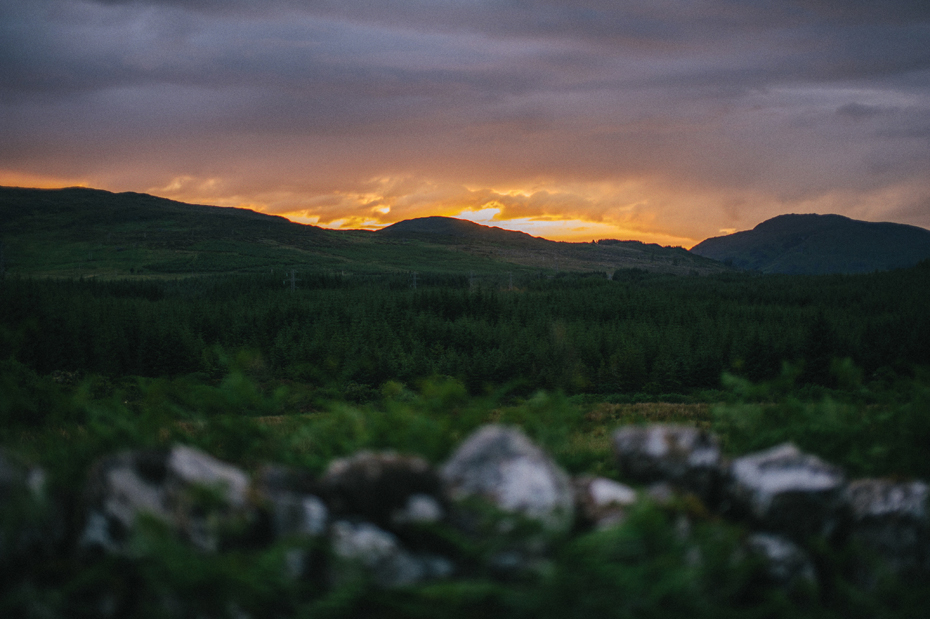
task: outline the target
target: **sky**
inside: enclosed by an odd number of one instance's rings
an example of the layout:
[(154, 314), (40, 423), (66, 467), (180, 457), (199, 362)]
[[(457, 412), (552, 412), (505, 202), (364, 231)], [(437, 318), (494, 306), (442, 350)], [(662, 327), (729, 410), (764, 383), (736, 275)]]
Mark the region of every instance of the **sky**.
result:
[(705, 238), (751, 228), (767, 218), (786, 213), (835, 213), (871, 221), (892, 221), (930, 228), (930, 1), (918, 0), (325, 0), (0, 0), (0, 185), (30, 187), (88, 186), (113, 191), (138, 191), (192, 203), (245, 207), (324, 227), (375, 229), (400, 220), (431, 215), (454, 216), (559, 240), (630, 239), (689, 247)]

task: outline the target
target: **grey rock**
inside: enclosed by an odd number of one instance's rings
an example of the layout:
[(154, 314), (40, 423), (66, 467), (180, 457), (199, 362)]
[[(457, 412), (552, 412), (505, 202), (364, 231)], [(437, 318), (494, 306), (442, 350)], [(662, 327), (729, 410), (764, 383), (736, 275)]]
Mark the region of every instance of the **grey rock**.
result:
[(42, 469), (21, 463), (0, 448), (0, 524), (0, 561), (16, 556), (48, 552), (63, 534), (63, 522), (47, 491), (45, 474)]
[(746, 546), (751, 554), (760, 557), (764, 560), (766, 577), (774, 584), (790, 588), (801, 585), (806, 586), (814, 586), (817, 582), (816, 572), (809, 556), (803, 549), (789, 539), (779, 535), (768, 533), (754, 533), (747, 538)]
[(118, 550), (119, 546), (112, 530), (113, 526), (104, 512), (92, 508), (85, 516), (84, 528), (79, 541), (80, 546), (86, 548), (101, 548), (110, 551), (114, 551)]
[(518, 429), (489, 424), (479, 429), (461, 444), (440, 471), (452, 508), (452, 522), (484, 548), (486, 566), (499, 578), (510, 578), (545, 571), (546, 555), (554, 535), (569, 531), (574, 521), (574, 495), (570, 479), (540, 448), (535, 445)]
[(842, 470), (811, 455), (802, 453), (795, 445), (786, 443), (761, 452), (754, 453), (734, 460), (730, 468), (727, 493), (734, 509), (768, 530), (782, 533), (802, 542), (810, 536), (830, 537), (840, 529), (846, 517), (846, 503), (844, 495), (845, 477)]
[(553, 532), (567, 531), (573, 523), (573, 494), (569, 478), (548, 455), (535, 445), (518, 429), (489, 424), (479, 429), (461, 444), (440, 472), (448, 494), (456, 502), (477, 498), (490, 502), (497, 509), (540, 523), (546, 529)]
[(167, 467), (170, 482), (180, 486), (198, 486), (211, 489), (218, 493), (218, 498), (233, 508), (240, 508), (246, 505), (249, 482), (248, 476), (241, 470), (229, 464), (224, 463), (201, 451), (178, 444), (170, 450), (167, 461)]
[(158, 450), (124, 452), (101, 460), (91, 469), (85, 495), (85, 526), (79, 542), (82, 547), (97, 547), (113, 552), (125, 551), (124, 542), (140, 516), (145, 515), (164, 522), (202, 550), (216, 550), (223, 533), (248, 521), (253, 515), (247, 499), (248, 479), (245, 473), (204, 453), (185, 446), (177, 446), (168, 451)]
[(596, 528), (601, 529), (620, 524), (624, 519), (629, 509), (638, 499), (637, 492), (628, 486), (606, 478), (586, 476), (582, 476), (572, 480), (576, 507), (576, 513), (581, 521)]
[(899, 482), (883, 479), (861, 479), (850, 482), (846, 490), (846, 496), (852, 513), (851, 538), (881, 560), (884, 565), (896, 573), (928, 567), (928, 541), (930, 537), (930, 516), (927, 505), (930, 489), (923, 481)]
[(410, 586), (429, 580), (447, 578), (453, 574), (454, 566), (450, 560), (434, 554), (415, 554), (404, 548), (395, 535), (367, 522), (356, 523), (342, 520), (332, 523), (330, 534), (334, 562), (331, 579), (336, 585), (365, 574), (378, 586), (386, 588)]
[(313, 476), (304, 472), (277, 466), (265, 466), (258, 470), (252, 482), (252, 492), (270, 515), (271, 526), (274, 539), (289, 537), (320, 537), (326, 533), (329, 519), (329, 509), (319, 495), (319, 485)]
[(548, 455), (535, 445), (519, 429), (489, 424), (479, 429), (462, 443), (440, 471), (447, 495), (455, 502), (477, 499), (486, 501), (499, 510), (539, 523), (546, 529), (553, 532), (567, 531), (571, 527), (574, 517), (574, 498), (569, 477)]
[(441, 487), (439, 477), (426, 460), (416, 456), (401, 455), (394, 452), (377, 452), (363, 451), (350, 457), (333, 461), (320, 480), (323, 494), (332, 511), (339, 516), (358, 516), (383, 528), (414, 523), (420, 520), (441, 518), (443, 511), (441, 500)]
[(621, 474), (631, 480), (644, 483), (667, 482), (680, 488), (694, 493), (704, 501), (714, 500), (722, 471), (722, 463), (719, 443), (715, 436), (703, 430), (688, 426), (656, 424), (647, 426), (627, 426), (616, 431), (613, 436), (613, 448), (616, 462)]
[(16, 461), (2, 449), (0, 449), (0, 507), (5, 507), (12, 502), (24, 497), (39, 499), (44, 496), (45, 486), (45, 474), (41, 469), (28, 467)]
[(304, 537), (319, 537), (326, 533), (329, 514), (327, 507), (320, 498), (311, 495), (283, 494), (276, 495), (272, 500), (273, 525), (276, 538), (291, 536)]
[(440, 503), (435, 497), (424, 494), (411, 494), (403, 508), (393, 511), (391, 519), (393, 524), (399, 526), (414, 524), (430, 524), (442, 521), (445, 516), (445, 511)]

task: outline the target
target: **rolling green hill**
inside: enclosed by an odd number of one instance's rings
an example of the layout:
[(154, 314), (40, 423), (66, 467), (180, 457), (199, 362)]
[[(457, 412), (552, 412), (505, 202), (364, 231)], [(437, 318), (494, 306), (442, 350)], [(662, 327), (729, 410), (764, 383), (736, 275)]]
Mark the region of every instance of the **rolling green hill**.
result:
[(116, 193), (84, 188), (48, 190), (0, 187), (0, 239), (3, 243), (5, 272), (27, 276), (118, 278), (130, 276), (169, 277), (196, 274), (273, 271), (294, 269), (305, 272), (383, 272), (418, 271), (489, 274), (512, 272), (603, 271), (630, 268), (673, 273), (711, 273), (727, 269), (723, 265), (680, 249), (632, 242), (561, 243), (450, 218), (423, 218), (397, 223), (378, 232), (329, 230), (243, 209), (186, 204), (139, 193)]
[(930, 257), (930, 231), (918, 227), (892, 223), (875, 223), (855, 220), (837, 215), (782, 215), (763, 222), (751, 230), (705, 240), (691, 249), (694, 254), (729, 263), (738, 268), (761, 271), (765, 273), (806, 274), (857, 273), (888, 270), (912, 266)]

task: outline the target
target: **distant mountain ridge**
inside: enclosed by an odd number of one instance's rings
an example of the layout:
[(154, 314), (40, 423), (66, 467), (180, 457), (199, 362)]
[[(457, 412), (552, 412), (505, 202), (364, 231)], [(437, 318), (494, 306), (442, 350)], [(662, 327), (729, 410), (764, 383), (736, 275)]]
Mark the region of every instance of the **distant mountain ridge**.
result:
[(678, 248), (630, 242), (565, 243), (448, 217), (429, 217), (406, 220), (377, 231), (324, 229), (245, 209), (187, 204), (140, 193), (117, 193), (87, 188), (43, 189), (0, 187), (0, 242), (4, 243), (0, 270), (15, 276), (120, 278), (129, 276), (172, 277), (211, 273), (251, 272), (272, 274), (292, 270), (307, 273), (384, 273), (435, 272), (465, 274), (523, 273), (550, 277), (562, 271), (612, 274), (618, 268), (680, 274), (707, 274), (729, 270), (725, 265)]
[(707, 239), (690, 249), (694, 254), (720, 261), (738, 268), (768, 273), (803, 274), (858, 273), (909, 267), (930, 257), (930, 231), (915, 226), (885, 222), (867, 222), (831, 214), (788, 214), (764, 221), (751, 230)]
[(507, 230), (493, 226), (487, 226), (463, 219), (451, 217), (430, 216), (404, 220), (378, 230), (377, 235), (382, 238), (395, 239), (414, 239), (432, 243), (453, 244), (461, 245), (466, 244), (478, 246), (493, 245), (524, 249), (549, 250), (555, 249), (558, 243), (554, 241), (515, 230)]
[(535, 237), (520, 231), (513, 231), (480, 224), (467, 220), (441, 216), (429, 216), (400, 221), (381, 229), (376, 233), (381, 236), (392, 237), (407, 237), (425, 235), (453, 237), (457, 239), (468, 239), (478, 241), (519, 243), (536, 241), (543, 242), (551, 242), (546, 239)]

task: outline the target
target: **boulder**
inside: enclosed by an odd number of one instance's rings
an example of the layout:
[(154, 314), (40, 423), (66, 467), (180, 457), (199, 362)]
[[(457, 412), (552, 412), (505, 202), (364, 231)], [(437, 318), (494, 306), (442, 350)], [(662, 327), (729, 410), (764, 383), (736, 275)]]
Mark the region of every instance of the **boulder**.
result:
[(706, 502), (715, 500), (723, 469), (719, 443), (715, 436), (703, 430), (689, 426), (656, 424), (647, 426), (627, 426), (616, 431), (613, 436), (613, 449), (616, 462), (622, 476), (633, 481), (644, 483), (667, 482), (685, 491), (692, 492)]
[(0, 448), (0, 508), (6, 508), (12, 503), (22, 498), (41, 500), (45, 497), (45, 474), (43, 470), (37, 467), (26, 466), (18, 462)]
[(881, 560), (882, 564), (896, 573), (929, 567), (928, 544), (930, 540), (930, 517), (927, 503), (930, 490), (925, 482), (900, 482), (884, 479), (861, 479), (850, 482), (845, 492), (850, 508), (852, 519), (850, 534), (852, 540)]
[(794, 539), (802, 542), (811, 536), (830, 537), (840, 529), (845, 520), (847, 512), (844, 493), (845, 477), (842, 470), (811, 455), (802, 453), (795, 445), (786, 443), (761, 452), (754, 453), (734, 460), (730, 468), (726, 495), (735, 512), (747, 517), (763, 529), (785, 534)]
[(0, 448), (0, 563), (12, 557), (49, 551), (63, 533), (63, 523), (47, 493), (45, 473), (42, 469), (21, 464)]
[(383, 528), (397, 527), (441, 520), (445, 513), (441, 498), (441, 486), (439, 477), (426, 460), (416, 456), (401, 455), (393, 452), (379, 452), (363, 451), (350, 457), (333, 461), (321, 478), (321, 490), (332, 511), (339, 516), (358, 516)]
[(289, 576), (296, 581), (311, 574), (319, 561), (318, 544), (305, 544), (309, 540), (322, 540), (327, 535), (330, 516), (328, 507), (320, 497), (320, 484), (314, 476), (306, 472), (276, 465), (264, 465), (255, 474), (252, 481), (252, 494), (262, 510), (271, 540), (276, 541), (287, 540), (294, 545), (285, 552), (285, 568)]
[[(549, 456), (527, 438), (519, 429), (495, 425), (488, 425), (479, 429), (463, 442), (441, 469), (440, 474), (448, 496), (460, 506), (476, 499), (486, 502), (498, 510), (539, 524), (548, 532), (566, 532), (572, 527), (574, 499), (570, 478)], [(515, 525), (515, 521), (511, 520), (497, 523), (506, 529)]]
[(414, 585), (428, 580), (446, 578), (452, 575), (455, 569), (451, 561), (438, 555), (412, 553), (403, 547), (396, 536), (370, 523), (340, 520), (333, 523), (330, 532), (333, 561), (331, 572), (331, 582), (338, 585), (359, 577), (368, 577), (375, 585), (386, 588), (400, 587)]
[(176, 446), (168, 450), (146, 450), (126, 452), (105, 458), (94, 465), (90, 473), (85, 496), (85, 524), (79, 545), (86, 548), (97, 547), (107, 551), (122, 551), (129, 533), (143, 514), (161, 521), (201, 550), (216, 550), (223, 536), (243, 527), (254, 515), (247, 499), (249, 480), (243, 471), (190, 447)]
[(252, 485), (252, 492), (268, 512), (273, 536), (276, 540), (289, 537), (295, 538), (318, 537), (326, 534), (329, 517), (329, 510), (319, 495), (319, 485), (313, 476), (304, 472), (277, 466), (266, 465), (256, 472)]
[(413, 494), (408, 496), (407, 500), (403, 507), (392, 512), (391, 522), (396, 528), (410, 525), (420, 525), (436, 523), (442, 521), (445, 516), (445, 510), (437, 498), (427, 494)]
[(587, 476), (581, 476), (572, 480), (577, 516), (582, 523), (600, 529), (606, 528), (621, 523), (624, 519), (629, 509), (638, 499), (637, 492), (628, 486), (606, 478)]
[(783, 536), (769, 533), (754, 533), (747, 538), (746, 547), (751, 555), (759, 557), (763, 560), (765, 577), (773, 584), (790, 589), (800, 586), (812, 587), (817, 584), (816, 572), (813, 564), (807, 553), (795, 543)]

